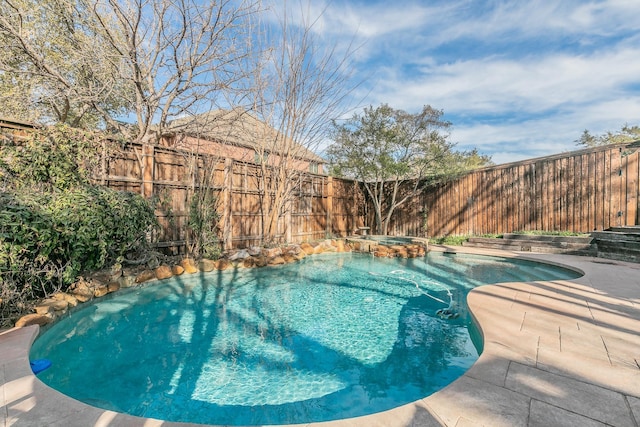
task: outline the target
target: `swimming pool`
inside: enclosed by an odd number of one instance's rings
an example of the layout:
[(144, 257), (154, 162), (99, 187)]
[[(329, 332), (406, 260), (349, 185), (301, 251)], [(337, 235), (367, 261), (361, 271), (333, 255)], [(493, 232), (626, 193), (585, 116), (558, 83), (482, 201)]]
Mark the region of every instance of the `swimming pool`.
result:
[[(477, 358), (482, 345), (465, 306), (466, 293), (477, 285), (499, 281), (521, 281), (577, 278), (576, 272), (531, 262), (479, 256), (432, 253), (424, 259), (377, 259), (363, 254), (334, 254), (315, 256), (289, 266), (183, 276), (141, 288), (123, 291), (77, 311), (49, 328), (33, 345), (31, 357), (52, 359), (53, 367), (38, 375), (44, 382), (70, 396), (98, 407), (159, 419), (214, 424), (280, 424), (330, 420), (378, 412), (425, 397), (457, 379)], [(458, 318), (444, 319), (435, 313), (454, 301)]]

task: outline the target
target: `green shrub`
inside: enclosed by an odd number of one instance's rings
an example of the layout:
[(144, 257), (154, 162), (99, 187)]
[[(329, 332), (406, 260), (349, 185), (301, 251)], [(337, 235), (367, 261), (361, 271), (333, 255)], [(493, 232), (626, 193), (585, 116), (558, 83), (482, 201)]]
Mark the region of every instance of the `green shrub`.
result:
[(0, 193), (0, 290), (3, 303), (9, 303), (21, 297), (34, 298), (41, 295), (59, 284), (59, 275), (64, 263), (60, 257), (59, 244), (60, 235), (56, 230), (52, 218), (39, 205), (35, 197), (29, 197), (21, 200), (14, 194)]
[(98, 176), (99, 160), (101, 156), (112, 144), (103, 145), (103, 140), (99, 135), (62, 125), (40, 129), (31, 133), (26, 140), (18, 144), (6, 144), (0, 145), (0, 165), (13, 181), (13, 188), (25, 185), (42, 190), (67, 189), (80, 185), (89, 185), (91, 176)]
[(90, 183), (90, 177), (96, 176), (98, 149), (103, 155), (108, 149), (96, 135), (62, 126), (35, 131), (25, 142), (0, 144), (0, 259), (0, 320), (5, 326), (10, 317), (28, 309), (33, 301), (70, 285), (81, 271), (99, 269), (113, 262), (119, 262), (127, 252), (138, 250), (147, 243), (146, 235), (157, 222), (153, 210), (149, 203), (139, 195), (96, 186)]
[(18, 194), (0, 193), (0, 274), (3, 279), (11, 277), (18, 287), (30, 287), (29, 280), (34, 279), (40, 289), (28, 289), (28, 295), (39, 296), (72, 283), (80, 271), (99, 269), (117, 260), (146, 242), (145, 235), (156, 222), (152, 209), (146, 201), (138, 195), (99, 187), (87, 186), (46, 194), (25, 192)]
[(61, 237), (60, 240), (65, 259), (69, 262), (64, 273), (64, 283), (72, 282), (79, 271), (100, 269), (110, 262), (114, 262), (144, 242), (146, 233), (156, 221), (153, 211), (149, 205), (141, 196), (127, 192), (120, 192), (106, 188), (87, 186), (60, 192), (50, 200), (47, 208)]

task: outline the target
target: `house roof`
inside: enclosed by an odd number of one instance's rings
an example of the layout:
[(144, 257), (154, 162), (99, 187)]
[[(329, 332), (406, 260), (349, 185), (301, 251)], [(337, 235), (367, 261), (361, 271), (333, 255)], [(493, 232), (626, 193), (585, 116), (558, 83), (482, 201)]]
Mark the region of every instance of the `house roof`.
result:
[(232, 110), (215, 110), (192, 117), (177, 119), (169, 123), (169, 130), (173, 133), (178, 134), (182, 133), (191, 136), (212, 141), (222, 142), (227, 144), (259, 150), (263, 149), (268, 152), (277, 154), (280, 146), (286, 142), (292, 144), (294, 157), (318, 163), (325, 163), (324, 159), (302, 145), (294, 142), (280, 132), (243, 109), (236, 108)]

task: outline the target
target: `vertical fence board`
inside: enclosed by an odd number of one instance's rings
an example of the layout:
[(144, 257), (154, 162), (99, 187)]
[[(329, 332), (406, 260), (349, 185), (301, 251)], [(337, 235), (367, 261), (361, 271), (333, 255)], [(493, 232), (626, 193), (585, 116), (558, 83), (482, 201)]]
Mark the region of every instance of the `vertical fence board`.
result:
[(576, 182), (575, 167), (575, 156), (571, 156), (567, 159), (566, 172), (567, 186), (566, 190), (567, 194), (567, 206), (566, 213), (567, 217), (566, 228), (567, 231), (575, 232), (576, 228), (575, 215), (575, 206), (576, 204), (574, 187)]
[(594, 153), (590, 153), (586, 155), (586, 169), (585, 173), (586, 181), (586, 186), (585, 195), (586, 201), (585, 205), (586, 211), (587, 230), (584, 231), (592, 231), (595, 225), (594, 218), (594, 186), (593, 188), (595, 177), (594, 170), (595, 168)]
[(620, 151), (611, 152), (612, 164), (611, 178), (612, 182), (611, 199), (613, 214), (612, 226), (623, 226), (622, 217), (624, 215), (622, 203), (623, 198), (621, 192), (623, 191), (623, 187), (622, 183), (624, 172), (622, 168)]
[(625, 153), (626, 169), (625, 177), (626, 185), (626, 208), (624, 225), (630, 226), (637, 224), (638, 210), (638, 203), (639, 183), (638, 179), (639, 173), (639, 168), (638, 159), (639, 155), (638, 151), (630, 153)]
[(603, 196), (604, 181), (603, 183), (604, 174), (603, 169), (604, 157), (604, 153), (600, 152), (594, 154), (595, 169), (594, 192), (594, 229), (602, 230), (604, 222), (603, 215), (604, 210), (603, 207), (604, 203)]
[(577, 221), (576, 230), (578, 232), (585, 232), (585, 224), (586, 219), (584, 213), (583, 207), (585, 202), (584, 197), (584, 185), (583, 164), (583, 160), (584, 160), (582, 155), (575, 155), (576, 165), (576, 184), (574, 188), (576, 196), (576, 202), (575, 213)]
[(611, 182), (612, 178), (611, 165), (611, 155), (610, 151), (603, 152), (603, 184), (602, 188), (603, 208), (603, 222), (602, 226), (604, 230), (610, 227), (612, 222), (612, 213), (610, 196), (611, 194)]

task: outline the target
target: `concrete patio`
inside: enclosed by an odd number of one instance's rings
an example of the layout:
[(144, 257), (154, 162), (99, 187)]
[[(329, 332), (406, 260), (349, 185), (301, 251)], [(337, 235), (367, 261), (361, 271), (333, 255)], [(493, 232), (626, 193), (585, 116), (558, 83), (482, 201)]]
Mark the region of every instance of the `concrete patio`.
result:
[[(459, 379), (441, 391), (411, 404), (375, 415), (312, 425), (328, 427), (365, 426), (601, 426), (640, 427), (640, 265), (597, 258), (508, 252), (462, 248), (430, 247), (435, 250), (515, 256), (561, 264), (585, 272), (584, 276), (576, 280), (489, 285), (474, 289), (469, 295), (468, 303), (484, 335), (484, 350), (478, 361)], [(184, 426), (191, 425), (139, 418), (92, 407), (67, 397), (46, 386), (31, 373), (28, 356), (29, 349), (38, 332), (36, 326), (6, 331), (0, 335), (0, 426), (168, 426)]]

